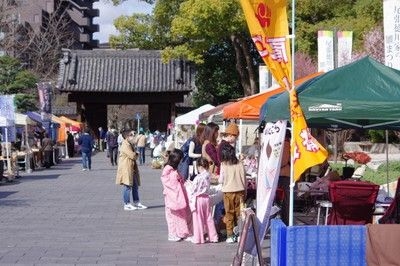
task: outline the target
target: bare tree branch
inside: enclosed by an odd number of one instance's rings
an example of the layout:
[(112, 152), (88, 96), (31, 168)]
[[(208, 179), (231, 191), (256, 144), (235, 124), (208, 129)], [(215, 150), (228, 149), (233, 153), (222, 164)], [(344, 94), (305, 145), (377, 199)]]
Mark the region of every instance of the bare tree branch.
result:
[(8, 54), (17, 58), (39, 77), (43, 80), (50, 80), (55, 78), (58, 71), (59, 59), (61, 55), (61, 48), (71, 48), (74, 42), (74, 32), (70, 30), (72, 21), (68, 13), (68, 1), (62, 0), (56, 2), (53, 12), (46, 13), (43, 17), (41, 26), (38, 30), (33, 28), (28, 23), (22, 24), (18, 23), (17, 19), (13, 19), (13, 14), (18, 14), (12, 10), (17, 6), (13, 3), (3, 1), (0, 7), (0, 27), (5, 34), (0, 44)]

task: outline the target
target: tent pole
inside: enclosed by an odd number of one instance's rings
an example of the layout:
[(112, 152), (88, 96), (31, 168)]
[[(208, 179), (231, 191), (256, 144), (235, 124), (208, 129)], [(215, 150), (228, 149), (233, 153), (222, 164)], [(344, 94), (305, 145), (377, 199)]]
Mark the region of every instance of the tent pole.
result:
[(26, 122), (25, 129), (25, 148), (26, 146), (25, 151), (26, 152), (25, 159), (25, 172), (30, 173), (32, 172), (31, 165), (30, 166), (32, 152), (29, 144), (28, 137), (28, 125)]
[[(295, 0), (292, 0), (292, 16), (291, 20), (292, 27), (292, 31), (291, 36), (292, 34), (291, 53), (292, 64), (291, 67), (291, 88), (289, 89), (295, 89), (294, 87), (295, 65)], [(294, 157), (293, 153), (291, 152), (290, 153), (290, 160), (291, 164), (290, 171), (290, 183), (289, 187), (290, 191), (289, 214), (289, 226), (293, 226), (294, 198), (294, 167), (293, 163), (294, 161)], [(293, 134), (291, 134), (291, 137), (290, 148), (292, 152), (292, 149), (294, 142), (294, 138)], [(292, 133), (294, 132), (293, 127), (294, 129), (293, 121), (291, 117), (291, 125)]]
[(10, 152), (11, 141), (9, 147), (8, 131), (8, 127), (6, 125), (5, 130), (5, 136), (6, 148), (6, 152), (7, 170), (10, 175), (12, 175), (11, 158), (10, 159), (11, 153), (10, 155), (11, 151)]
[[(65, 124), (64, 129), (64, 134), (65, 138), (64, 142), (65, 148), (64, 147), (65, 157), (67, 159), (69, 159), (68, 148), (68, 136), (67, 132), (68, 132), (67, 124)], [(101, 140), (101, 136), (99, 136), (100, 141), (99, 142), (100, 144)], [(61, 125), (60, 126), (61, 128)]]
[(338, 155), (338, 148), (337, 144), (338, 146), (337, 136), (337, 132), (335, 129), (334, 134), (334, 147), (333, 145), (334, 153), (334, 162), (337, 163)]
[(389, 160), (388, 153), (389, 145), (388, 147), (389, 143), (388, 130), (385, 130), (386, 147), (386, 178), (387, 192), (389, 196), (391, 196), (389, 190)]
[(239, 133), (240, 137), (238, 138), (239, 144), (238, 150), (239, 154), (242, 154), (242, 143), (243, 131), (242, 132), (243, 126), (243, 121), (241, 118), (239, 121), (239, 128), (241, 129), (238, 131), (242, 133), (242, 134)]

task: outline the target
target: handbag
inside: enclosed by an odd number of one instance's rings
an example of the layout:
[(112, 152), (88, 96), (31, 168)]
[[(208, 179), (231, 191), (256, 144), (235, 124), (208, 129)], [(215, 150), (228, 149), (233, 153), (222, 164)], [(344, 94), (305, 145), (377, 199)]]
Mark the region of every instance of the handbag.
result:
[(183, 157), (183, 158), (179, 164), (177, 168), (177, 169), (179, 173), (184, 179), (185, 180), (187, 180), (189, 176), (189, 173), (190, 157), (187, 155)]

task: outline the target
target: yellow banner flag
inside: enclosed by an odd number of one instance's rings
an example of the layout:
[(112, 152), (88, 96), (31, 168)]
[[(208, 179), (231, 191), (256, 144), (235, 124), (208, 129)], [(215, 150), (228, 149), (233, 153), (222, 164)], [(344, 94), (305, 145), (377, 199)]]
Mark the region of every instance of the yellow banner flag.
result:
[(258, 51), (274, 77), (281, 87), (290, 90), (290, 84), (292, 80), (291, 75), (291, 65), (290, 44), (287, 38), (288, 34), (288, 24), (286, 8), (287, 6), (287, 0), (240, 0), (241, 5), (247, 22), (252, 39)]
[(296, 90), (292, 89), (290, 92), (290, 105), (292, 124), (292, 136), (293, 142), (291, 146), (291, 151), (293, 155), (293, 159), (294, 161), (293, 165), (294, 169), (293, 180), (296, 181), (298, 180), (303, 172), (309, 168), (315, 165), (322, 163), (327, 159), (328, 153), (326, 149), (311, 135), (310, 130), (307, 125), (305, 119), (303, 112), (300, 105), (298, 101)]

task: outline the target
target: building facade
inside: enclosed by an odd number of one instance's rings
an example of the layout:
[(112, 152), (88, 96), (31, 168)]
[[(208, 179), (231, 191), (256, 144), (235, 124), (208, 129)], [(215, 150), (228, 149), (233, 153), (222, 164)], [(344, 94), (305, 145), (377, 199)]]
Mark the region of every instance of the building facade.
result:
[(19, 25), (30, 26), (35, 32), (40, 31), (51, 15), (56, 13), (66, 17), (70, 20), (69, 27), (69, 31), (73, 33), (73, 49), (92, 49), (98, 47), (98, 40), (93, 40), (93, 33), (98, 32), (99, 30), (99, 25), (93, 23), (93, 19), (99, 16), (99, 10), (93, 8), (93, 3), (100, 0), (1, 0), (1, 19), (3, 23), (1, 31), (2, 38), (8, 33)]

